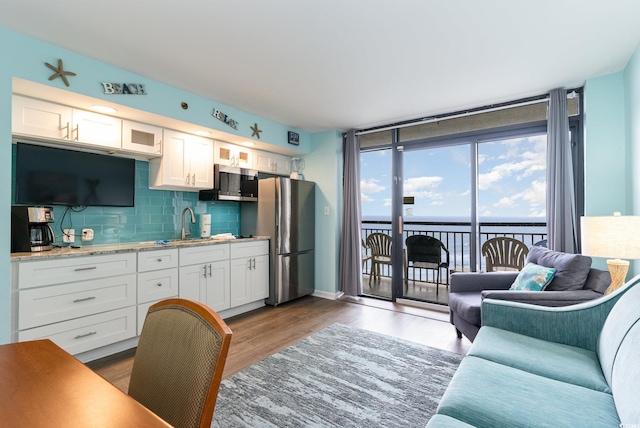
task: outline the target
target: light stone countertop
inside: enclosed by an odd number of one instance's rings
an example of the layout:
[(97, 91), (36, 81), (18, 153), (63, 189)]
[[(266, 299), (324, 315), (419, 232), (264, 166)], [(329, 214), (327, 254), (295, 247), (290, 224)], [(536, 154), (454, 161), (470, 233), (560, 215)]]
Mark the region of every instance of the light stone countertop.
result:
[(171, 240), (166, 244), (156, 244), (157, 241), (135, 242), (115, 244), (105, 244), (78, 246), (80, 248), (72, 248), (68, 246), (53, 249), (49, 251), (35, 252), (27, 252), (11, 253), (11, 262), (53, 259), (58, 258), (121, 253), (125, 252), (148, 251), (209, 245), (217, 245), (221, 244), (247, 242), (263, 240), (270, 240), (269, 236), (256, 236), (248, 238), (226, 239), (197, 238), (181, 240), (179, 239)]

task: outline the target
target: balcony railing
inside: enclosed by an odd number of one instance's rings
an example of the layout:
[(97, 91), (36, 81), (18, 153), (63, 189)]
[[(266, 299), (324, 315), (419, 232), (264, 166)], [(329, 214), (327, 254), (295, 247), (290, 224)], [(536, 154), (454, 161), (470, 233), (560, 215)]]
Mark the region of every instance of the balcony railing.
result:
[[(436, 222), (404, 221), (403, 226), (403, 243), (410, 235), (422, 234), (435, 237), (443, 243), (450, 253), (450, 270), (455, 271), (471, 271), (471, 254), (473, 250), (470, 246), (471, 226), (469, 222)], [(546, 222), (484, 222), (480, 224), (479, 243), (480, 248), (485, 241), (491, 238), (503, 236), (518, 239), (530, 247), (547, 239)], [(391, 234), (391, 221), (373, 221), (367, 220), (362, 222), (362, 238), (365, 243), (368, 235), (377, 232)], [(383, 266), (381, 276), (390, 276), (389, 266)], [(485, 269), (485, 260), (478, 253), (481, 271)], [(365, 275), (370, 273), (370, 265), (368, 262), (363, 269)]]

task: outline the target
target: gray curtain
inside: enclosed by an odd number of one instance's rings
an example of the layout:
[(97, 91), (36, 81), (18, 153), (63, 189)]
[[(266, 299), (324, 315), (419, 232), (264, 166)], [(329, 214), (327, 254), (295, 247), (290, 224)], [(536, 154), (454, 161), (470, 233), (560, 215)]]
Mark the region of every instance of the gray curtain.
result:
[(548, 247), (553, 250), (571, 253), (576, 253), (578, 249), (577, 235), (576, 200), (574, 192), (574, 180), (571, 145), (568, 122), (566, 89), (555, 89), (550, 94), (548, 114), (547, 163), (547, 213)]
[(362, 294), (362, 267), (361, 226), (360, 179), (360, 162), (359, 139), (353, 130), (346, 133), (344, 145), (343, 210), (342, 233), (340, 244), (340, 289), (346, 296), (356, 296)]

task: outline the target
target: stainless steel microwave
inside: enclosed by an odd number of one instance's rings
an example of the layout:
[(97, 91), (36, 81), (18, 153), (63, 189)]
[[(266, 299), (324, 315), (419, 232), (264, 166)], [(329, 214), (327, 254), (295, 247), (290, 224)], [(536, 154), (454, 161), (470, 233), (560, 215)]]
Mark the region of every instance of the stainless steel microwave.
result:
[(213, 180), (214, 188), (209, 190), (201, 190), (199, 193), (199, 200), (207, 201), (216, 200), (241, 201), (258, 201), (258, 171), (244, 168), (215, 164), (214, 167), (214, 175)]

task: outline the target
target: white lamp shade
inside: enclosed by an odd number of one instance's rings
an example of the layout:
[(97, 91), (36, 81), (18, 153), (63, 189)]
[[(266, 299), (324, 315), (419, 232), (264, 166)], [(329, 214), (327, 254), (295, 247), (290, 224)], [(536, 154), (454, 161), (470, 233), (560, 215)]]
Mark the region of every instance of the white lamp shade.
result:
[(581, 226), (582, 254), (595, 257), (622, 259), (640, 259), (640, 216), (623, 216), (616, 215), (612, 216), (597, 216), (581, 217)]

